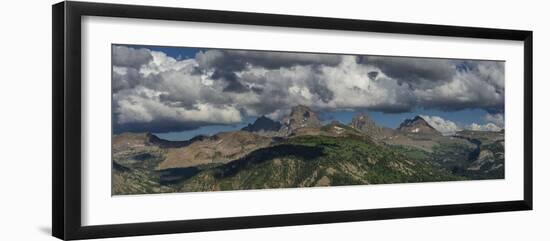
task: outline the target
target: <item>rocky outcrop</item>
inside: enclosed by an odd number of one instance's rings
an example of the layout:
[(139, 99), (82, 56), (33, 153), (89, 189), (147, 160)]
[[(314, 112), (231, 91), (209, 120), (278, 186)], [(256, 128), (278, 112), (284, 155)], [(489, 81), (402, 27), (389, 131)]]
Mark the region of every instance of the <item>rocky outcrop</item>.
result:
[(378, 134), (382, 132), (381, 128), (377, 126), (375, 122), (366, 115), (361, 113), (356, 115), (352, 118), (351, 126), (354, 128), (364, 133), (374, 134)]
[(296, 130), (302, 128), (318, 128), (323, 127), (316, 113), (314, 112), (308, 107), (301, 105), (299, 105), (292, 108), (289, 116), (283, 119), (283, 123), (280, 132), (288, 135), (292, 133)]
[(180, 168), (216, 163), (223, 163), (240, 158), (251, 152), (260, 148), (268, 146), (272, 142), (271, 138), (244, 131), (229, 132), (219, 133), (211, 137), (202, 140), (196, 141), (185, 147), (179, 148), (168, 149), (165, 155), (166, 157), (164, 161), (160, 163), (157, 169)]
[(241, 129), (244, 131), (253, 132), (262, 132), (277, 131), (281, 129), (281, 123), (270, 119), (264, 116), (260, 116), (253, 124), (249, 124), (245, 127)]
[(366, 114), (360, 113), (354, 116), (350, 124), (350, 126), (364, 134), (365, 134), (375, 139), (379, 140), (387, 138), (396, 135), (395, 130), (388, 128), (379, 126), (370, 118)]
[(407, 119), (402, 123), (400, 125), (397, 130), (409, 134), (417, 134), (436, 135), (440, 135), (442, 134), (433, 127), (425, 120), (422, 117), (418, 116), (414, 117), (416, 118), (411, 119)]

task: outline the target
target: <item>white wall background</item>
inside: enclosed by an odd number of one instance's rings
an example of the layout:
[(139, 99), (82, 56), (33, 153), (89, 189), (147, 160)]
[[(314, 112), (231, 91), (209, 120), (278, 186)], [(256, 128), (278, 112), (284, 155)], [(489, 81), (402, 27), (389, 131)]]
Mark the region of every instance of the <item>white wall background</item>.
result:
[[(550, 134), (547, 125), (549, 113), (545, 103), (550, 103), (550, 95), (545, 92), (550, 86), (545, 74), (548, 62), (544, 56), (550, 53), (550, 23), (544, 1), (515, 1), (489, 0), (485, 1), (465, 0), (457, 2), (430, 0), (400, 0), (366, 1), (342, 0), (335, 1), (297, 0), (260, 1), (254, 0), (190, 0), (186, 1), (166, 0), (141, 0), (137, 1), (111, 0), (110, 2), (163, 5), (196, 8), (322, 16), (365, 19), (503, 28), (534, 30), (534, 169), (534, 211), (393, 220), (244, 230), (123, 238), (115, 240), (243, 240), (363, 240), (367, 239), (382, 240), (549, 240), (548, 226), (550, 215), (550, 189), (546, 185), (550, 184), (550, 162), (547, 158), (546, 142)], [(0, 240), (55, 240), (48, 234), (51, 230), (51, 23), (51, 6), (55, 1), (29, 0), (4, 3), (0, 11), (1, 53), (0, 86), (0, 151)]]

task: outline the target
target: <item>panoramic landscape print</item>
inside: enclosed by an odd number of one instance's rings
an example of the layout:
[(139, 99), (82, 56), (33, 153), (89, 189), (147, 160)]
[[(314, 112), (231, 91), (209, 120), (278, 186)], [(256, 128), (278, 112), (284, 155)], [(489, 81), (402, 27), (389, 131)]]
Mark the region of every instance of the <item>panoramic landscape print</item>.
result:
[(112, 45), (112, 195), (167, 193), (334, 186), (504, 179), (504, 101), (505, 65), (502, 61), (286, 52), (130, 45)]

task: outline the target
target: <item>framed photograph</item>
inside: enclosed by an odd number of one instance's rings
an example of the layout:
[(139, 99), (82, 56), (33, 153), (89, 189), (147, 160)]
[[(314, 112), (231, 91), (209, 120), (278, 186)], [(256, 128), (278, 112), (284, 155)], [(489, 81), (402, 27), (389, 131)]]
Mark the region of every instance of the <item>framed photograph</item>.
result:
[(237, 12), (78, 2), (53, 4), (53, 235), (61, 239), (80, 239), (298, 225), (525, 210), (532, 210), (532, 31), (527, 31)]

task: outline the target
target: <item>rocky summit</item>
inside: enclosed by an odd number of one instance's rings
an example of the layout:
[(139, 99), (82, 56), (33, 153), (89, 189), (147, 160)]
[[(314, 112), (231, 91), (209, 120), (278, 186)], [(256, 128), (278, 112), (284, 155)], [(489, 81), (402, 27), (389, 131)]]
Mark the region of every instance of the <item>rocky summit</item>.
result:
[(425, 120), (422, 117), (418, 116), (414, 117), (416, 118), (411, 119), (407, 119), (403, 122), (400, 125), (397, 129), (398, 130), (405, 133), (410, 134), (414, 134), (435, 135), (440, 135), (442, 134), (433, 127)]
[(244, 131), (253, 132), (264, 132), (275, 131), (279, 131), (281, 127), (282, 126), (280, 122), (276, 121), (273, 120), (264, 116), (262, 116), (255, 120), (254, 124), (249, 124), (245, 127), (241, 129)]
[(378, 134), (382, 132), (382, 129), (376, 125), (376, 123), (366, 115), (362, 113), (361, 113), (354, 116), (351, 122), (351, 126), (356, 129), (362, 131), (366, 133)]
[(292, 108), (289, 116), (283, 119), (283, 125), (280, 132), (289, 134), (297, 129), (302, 128), (318, 128), (322, 127), (321, 121), (319, 119), (316, 113), (312, 111), (309, 107), (303, 105), (299, 105)]

